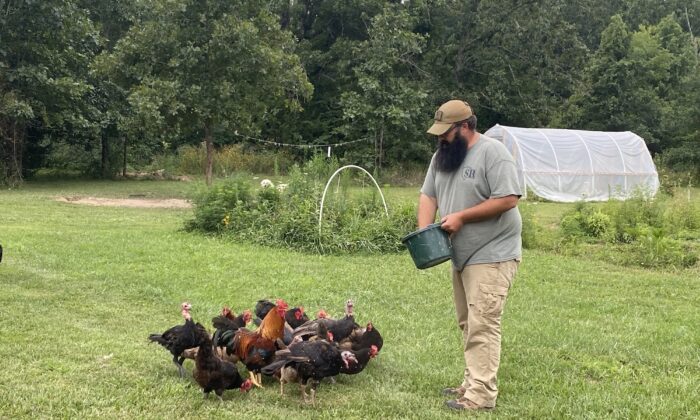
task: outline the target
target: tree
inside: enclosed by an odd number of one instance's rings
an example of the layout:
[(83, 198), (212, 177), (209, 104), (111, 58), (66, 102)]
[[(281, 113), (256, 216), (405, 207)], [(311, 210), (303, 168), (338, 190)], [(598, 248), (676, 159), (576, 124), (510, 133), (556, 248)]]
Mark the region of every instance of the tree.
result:
[(278, 18), (258, 2), (217, 0), (161, 0), (153, 3), (152, 14), (137, 22), (116, 45), (113, 53), (103, 56), (98, 65), (125, 86), (129, 86), (129, 101), (139, 115), (148, 120), (151, 127), (171, 127), (170, 136), (196, 134), (202, 138), (207, 151), (206, 176), (207, 184), (211, 184), (213, 167), (213, 129), (218, 128), (250, 134), (257, 134), (267, 121), (283, 110), (300, 110), (302, 100), (310, 95), (312, 88), (294, 51), (294, 43), (291, 34), (281, 30)]
[(685, 33), (672, 15), (665, 17), (657, 25), (641, 26), (638, 31), (630, 32), (620, 16), (616, 15), (602, 34), (600, 46), (586, 69), (584, 80), (570, 100), (569, 106), (564, 116), (574, 127), (588, 129), (610, 131), (633, 131), (643, 137), (656, 151), (676, 146), (691, 138), (697, 139), (697, 134), (693, 134), (695, 106), (689, 105), (700, 100), (697, 90), (693, 89), (699, 77), (697, 59), (689, 35)]
[[(346, 123), (339, 129), (346, 135), (355, 134), (359, 137), (369, 135), (374, 141), (374, 168), (381, 170), (388, 138), (398, 139), (405, 138), (402, 134), (412, 135), (425, 118), (424, 110), (427, 94), (420, 82), (427, 75), (418, 65), (418, 59), (425, 46), (425, 39), (423, 35), (412, 32), (415, 23), (406, 10), (400, 5), (387, 5), (381, 13), (372, 18), (369, 33), (369, 39), (352, 45), (353, 59), (347, 63), (354, 78), (352, 85), (342, 93), (340, 102)], [(410, 143), (406, 141), (401, 143), (401, 149), (406, 149)], [(400, 146), (395, 140), (394, 146)]]
[(97, 129), (90, 116), (93, 111), (91, 102), (87, 100), (93, 88), (87, 80), (87, 68), (99, 41), (99, 37), (86, 13), (72, 2), (65, 0), (32, 1), (28, 0), (8, 0), (0, 3), (2, 11), (0, 15), (0, 110), (0, 164), (2, 168), (0, 182), (15, 184), (22, 181), (27, 171), (25, 163), (32, 160), (32, 166), (39, 166), (51, 145), (51, 138), (72, 138), (76, 141), (87, 141)]

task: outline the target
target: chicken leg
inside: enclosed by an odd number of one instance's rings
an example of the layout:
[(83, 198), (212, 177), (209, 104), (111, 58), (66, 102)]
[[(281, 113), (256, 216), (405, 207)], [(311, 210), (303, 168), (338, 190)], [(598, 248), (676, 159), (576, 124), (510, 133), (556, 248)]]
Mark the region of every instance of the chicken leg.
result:
[[(263, 385), (261, 383), (261, 374), (252, 372), (253, 371), (249, 371), (249, 375), (250, 379), (253, 384), (254, 385), (260, 388), (263, 388)], [(257, 378), (260, 376), (260, 379)]]
[(177, 366), (180, 378), (184, 378), (186, 376), (186, 372), (182, 364), (183, 361), (179, 360), (177, 356), (174, 356), (173, 361), (173, 363)]

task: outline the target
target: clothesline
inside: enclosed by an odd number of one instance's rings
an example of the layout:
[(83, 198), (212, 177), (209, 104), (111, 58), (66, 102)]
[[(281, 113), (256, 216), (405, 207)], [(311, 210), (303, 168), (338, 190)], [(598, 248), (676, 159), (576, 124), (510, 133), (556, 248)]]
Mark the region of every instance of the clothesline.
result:
[(293, 144), (285, 143), (257, 138), (241, 134), (234, 130), (234, 135), (249, 140), (262, 143), (283, 147), (310, 148), (326, 148), (342, 146), (372, 140), (372, 138), (368, 137), (360, 139), (349, 141), (330, 144)]

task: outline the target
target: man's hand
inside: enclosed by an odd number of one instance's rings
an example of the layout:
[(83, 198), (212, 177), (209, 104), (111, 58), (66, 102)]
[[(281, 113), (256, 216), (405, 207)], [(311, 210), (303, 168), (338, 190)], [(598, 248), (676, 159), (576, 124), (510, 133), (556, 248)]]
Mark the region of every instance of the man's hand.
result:
[(453, 213), (443, 217), (441, 220), (441, 228), (451, 234), (453, 234), (460, 230), (464, 224), (459, 213)]

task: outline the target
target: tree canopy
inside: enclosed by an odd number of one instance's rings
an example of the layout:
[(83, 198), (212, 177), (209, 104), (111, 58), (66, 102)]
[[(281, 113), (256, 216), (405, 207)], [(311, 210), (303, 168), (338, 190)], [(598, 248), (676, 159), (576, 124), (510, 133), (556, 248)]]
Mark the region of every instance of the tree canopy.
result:
[(425, 131), (436, 107), (449, 98), (465, 99), (473, 106), (483, 129), (495, 124), (603, 130), (631, 130), (644, 137), (652, 151), (678, 170), (700, 168), (700, 76), (699, 53), (700, 3), (677, 0), (575, 0), (415, 0), (393, 1), (365, 0), (273, 0), (265, 3), (242, 0), (128, 0), (122, 1), (0, 0), (0, 183), (16, 184), (40, 167), (59, 167), (105, 177), (152, 160), (157, 154), (175, 153), (179, 146), (205, 144), (208, 156), (206, 174), (210, 181), (215, 147), (257, 139), (302, 146), (356, 142), (334, 151), (341, 160), (375, 169), (429, 160), (431, 143)]

